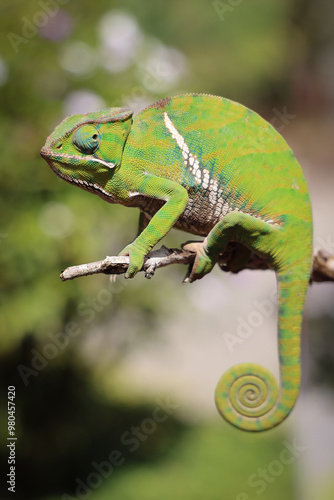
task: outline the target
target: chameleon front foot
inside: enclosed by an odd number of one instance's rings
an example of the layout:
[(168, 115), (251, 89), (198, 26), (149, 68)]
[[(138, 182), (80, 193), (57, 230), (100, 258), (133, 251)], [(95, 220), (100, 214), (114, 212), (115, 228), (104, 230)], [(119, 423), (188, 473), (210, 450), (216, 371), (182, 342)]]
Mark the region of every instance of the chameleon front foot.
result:
[(119, 256), (129, 256), (129, 265), (127, 270), (125, 274), (125, 279), (132, 278), (142, 269), (145, 257), (147, 252), (144, 251), (134, 242), (125, 247), (119, 254)]

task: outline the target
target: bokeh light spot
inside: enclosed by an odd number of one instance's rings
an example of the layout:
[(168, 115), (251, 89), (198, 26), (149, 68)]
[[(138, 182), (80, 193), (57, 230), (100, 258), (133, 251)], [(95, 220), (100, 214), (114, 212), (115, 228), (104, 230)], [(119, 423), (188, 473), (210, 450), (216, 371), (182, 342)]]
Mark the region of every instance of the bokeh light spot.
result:
[(77, 76), (90, 76), (94, 71), (96, 67), (96, 55), (94, 50), (87, 44), (84, 42), (77, 41), (66, 44), (62, 51), (60, 55), (60, 63), (63, 68), (64, 69), (71, 74)]
[(58, 11), (53, 17), (50, 17), (46, 25), (40, 28), (39, 33), (42, 38), (54, 41), (59, 41), (67, 39), (70, 35), (72, 30), (72, 25), (73, 25), (71, 17), (66, 12), (62, 11)]
[(115, 10), (107, 12), (100, 21), (98, 29), (102, 47), (101, 46), (100, 57), (101, 65), (108, 71), (112, 73), (123, 71), (133, 62), (143, 37), (137, 22), (135, 18), (124, 12)]
[(44, 234), (50, 237), (57, 239), (62, 239), (68, 236), (72, 233), (73, 228), (74, 218), (72, 212), (65, 204), (56, 202), (51, 202), (45, 204), (42, 208), (39, 215), (39, 224), (41, 229)]
[(65, 100), (64, 105), (65, 107), (64, 112), (65, 116), (78, 113), (87, 113), (101, 110), (107, 107), (103, 99), (97, 94), (92, 91), (88, 90), (79, 90), (70, 93)]

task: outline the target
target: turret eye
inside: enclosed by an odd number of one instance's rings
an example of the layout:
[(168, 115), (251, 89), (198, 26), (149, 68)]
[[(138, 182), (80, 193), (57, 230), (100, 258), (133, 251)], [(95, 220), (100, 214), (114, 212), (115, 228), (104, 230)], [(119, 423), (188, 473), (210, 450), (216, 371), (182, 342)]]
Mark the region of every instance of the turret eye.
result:
[(95, 152), (98, 148), (100, 143), (100, 137), (98, 132), (96, 128), (92, 125), (83, 125), (77, 129), (74, 133), (73, 138), (73, 143), (77, 149), (81, 152), (85, 154), (91, 154)]

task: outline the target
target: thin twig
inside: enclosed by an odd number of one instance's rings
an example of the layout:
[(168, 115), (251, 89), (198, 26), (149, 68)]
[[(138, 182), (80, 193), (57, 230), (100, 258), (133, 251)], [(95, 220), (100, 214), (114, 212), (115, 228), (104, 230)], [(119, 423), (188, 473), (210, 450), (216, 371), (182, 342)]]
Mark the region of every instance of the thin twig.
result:
[[(108, 256), (103, 260), (70, 267), (66, 269), (61, 273), (60, 278), (64, 281), (70, 280), (78, 277), (101, 273), (113, 275), (122, 274), (126, 272), (129, 262), (129, 257), (125, 256)], [(160, 249), (150, 252), (145, 260), (142, 270), (147, 278), (151, 278), (154, 274), (156, 269), (174, 264), (184, 264), (189, 265), (193, 263), (195, 255), (187, 251), (176, 249), (169, 249), (163, 246)], [(314, 253), (313, 262), (313, 267), (310, 281), (315, 282), (334, 281), (334, 256), (320, 249)], [(223, 271), (230, 272), (229, 266), (234, 254), (238, 249), (238, 244), (231, 243), (218, 262)], [(263, 259), (252, 253), (248, 261), (242, 269), (263, 270), (269, 269), (267, 262)]]

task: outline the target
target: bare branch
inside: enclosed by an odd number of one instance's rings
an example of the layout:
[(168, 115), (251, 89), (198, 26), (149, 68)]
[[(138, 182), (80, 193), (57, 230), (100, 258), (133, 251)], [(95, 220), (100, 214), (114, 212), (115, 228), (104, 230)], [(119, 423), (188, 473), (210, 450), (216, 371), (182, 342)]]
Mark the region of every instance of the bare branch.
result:
[[(101, 273), (113, 275), (122, 274), (126, 272), (129, 262), (129, 257), (125, 256), (108, 256), (103, 260), (66, 268), (59, 277), (64, 281), (73, 279), (78, 277)], [(176, 249), (169, 249), (163, 246), (160, 249), (150, 252), (145, 260), (142, 270), (149, 279), (154, 275), (156, 269), (173, 264), (183, 264), (190, 265), (193, 263), (195, 255), (187, 251)], [(311, 282), (334, 281), (334, 255), (330, 255), (325, 251), (320, 249), (314, 253)], [(230, 265), (235, 254), (238, 250), (238, 243), (230, 243), (224, 253), (220, 257), (218, 263), (222, 269), (227, 272), (231, 271)], [(269, 269), (267, 262), (252, 252), (248, 261), (242, 269), (264, 270)]]
[[(115, 275), (125, 273), (128, 267), (129, 261), (129, 257), (125, 256), (107, 256), (104, 260), (70, 267), (66, 269), (61, 273), (60, 278), (64, 281), (76, 278), (77, 277), (101, 273)], [(179, 249), (169, 249), (163, 246), (160, 249), (150, 252), (146, 258), (142, 269), (145, 273), (145, 277), (150, 278), (153, 276), (156, 269), (169, 265), (178, 263), (183, 264), (189, 264), (193, 262), (195, 255), (189, 252), (183, 251)]]

